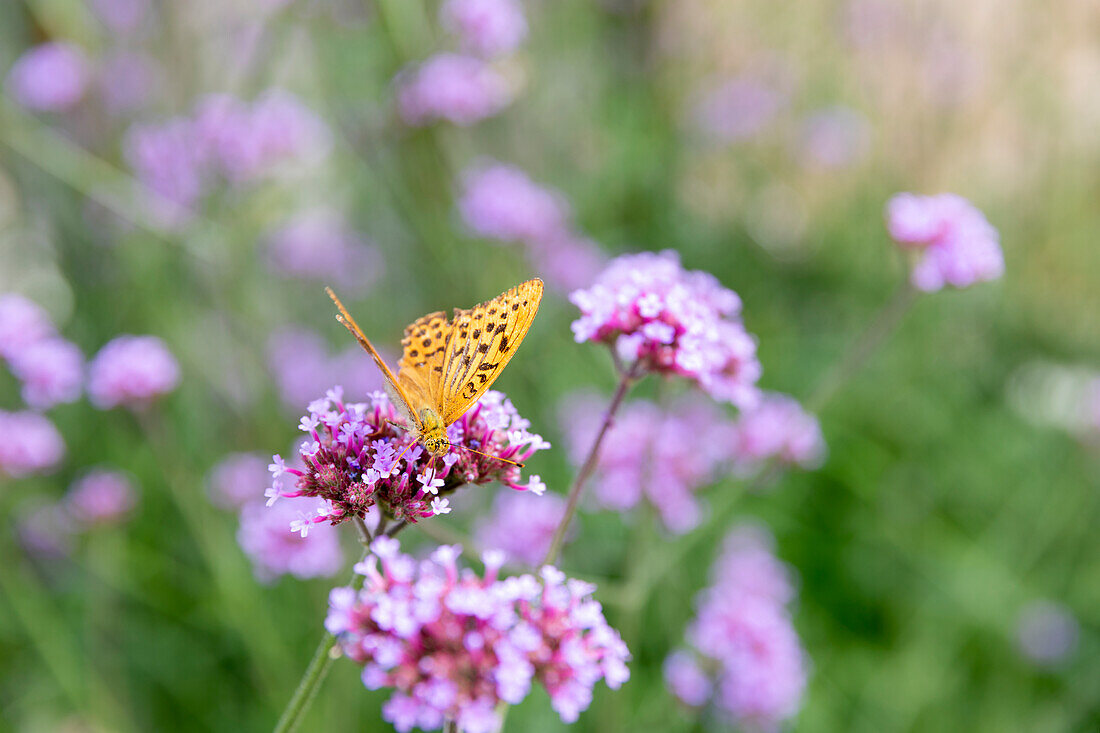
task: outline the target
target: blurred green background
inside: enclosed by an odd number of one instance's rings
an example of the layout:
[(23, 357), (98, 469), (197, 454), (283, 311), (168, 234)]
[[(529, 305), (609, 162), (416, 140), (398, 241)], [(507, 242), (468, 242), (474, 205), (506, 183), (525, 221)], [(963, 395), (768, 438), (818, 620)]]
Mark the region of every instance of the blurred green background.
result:
[[(0, 291), (20, 291), (40, 303), (88, 356), (119, 333), (159, 334), (182, 363), (181, 386), (146, 415), (98, 411), (84, 401), (50, 410), (69, 452), (52, 475), (0, 480), (0, 724), (15, 731), (267, 730), (293, 690), (321, 631), (327, 592), (341, 578), (258, 584), (235, 539), (238, 518), (207, 500), (206, 474), (228, 451), (286, 452), (300, 413), (281, 404), (265, 354), (268, 335), (290, 325), (320, 331), (335, 351), (349, 345), (318, 283), (274, 275), (259, 252), (263, 234), (292, 208), (335, 201), (382, 254), (385, 271), (348, 305), (380, 345), (394, 353), (403, 325), (431, 310), (470, 305), (536, 273), (521, 249), (470, 238), (454, 211), (454, 183), (467, 165), (486, 155), (515, 164), (568, 199), (578, 228), (608, 254), (675, 248), (687, 268), (707, 270), (743, 297), (745, 325), (758, 337), (764, 387), (805, 398), (905, 277), (882, 224), (882, 206), (897, 190), (958, 192), (975, 202), (1000, 231), (1007, 264), (1003, 281), (922, 297), (889, 340), (819, 413), (830, 455), (819, 471), (785, 476), (771, 491), (738, 498), (736, 515), (765, 521), (801, 582), (794, 620), (813, 667), (802, 709), (790, 727), (800, 731), (1089, 730), (1100, 728), (1100, 559), (1097, 454), (1051, 401), (1060, 368), (1086, 371), (1100, 366), (1100, 8), (1089, 2), (805, 2), (783, 7), (759, 0), (545, 0), (525, 3), (531, 36), (506, 67), (521, 91), (506, 111), (473, 127), (404, 128), (394, 115), (392, 77), (445, 44), (432, 4), (414, 0), (304, 0), (287, 4), (197, 1), (153, 4), (140, 44), (164, 65), (154, 102), (125, 119), (88, 109), (67, 115), (30, 115), (5, 97), (0, 106)], [(141, 212), (119, 142), (129, 123), (186, 114), (203, 92), (227, 91), (249, 99), (274, 84), (294, 91), (330, 125), (334, 149), (309, 174), (242, 191), (225, 186), (184, 228), (159, 227)], [(660, 664), (681, 640), (724, 528), (677, 540), (609, 512), (584, 511), (561, 566), (609, 580), (597, 595), (633, 653), (631, 681), (617, 693), (600, 686), (576, 730), (703, 730), (664, 689)], [(520, 355), (497, 384), (555, 447), (531, 461), (553, 492), (565, 492), (573, 472), (561, 448), (558, 404), (576, 389), (613, 389), (611, 362), (600, 347), (574, 344), (568, 326), (577, 313), (560, 290), (549, 293)], [(101, 462), (126, 468), (140, 484), (140, 506), (127, 524), (78, 537), (70, 555), (45, 560), (27, 555), (16, 540), (15, 519), (29, 502), (57, 500), (81, 471)], [(704, 141), (690, 123), (692, 101), (715, 79), (759, 64), (782, 66), (790, 101), (755, 134), (727, 145)], [(80, 0), (17, 0), (0, 4), (0, 70), (45, 38), (66, 38), (97, 59), (116, 42)], [(353, 664), (337, 662), (302, 729), (387, 730), (378, 709), (389, 693), (365, 691)], [(1057, 665), (1039, 666), (1020, 655), (1015, 638), (1021, 609), (1040, 598), (1063, 603), (1081, 625), (1077, 647)], [(867, 125), (863, 153), (834, 168), (808, 165), (797, 143), (805, 116), (836, 104), (857, 111)], [(623, 592), (631, 562), (670, 551), (684, 554), (640, 601)], [(506, 730), (549, 731), (564, 727), (538, 690), (509, 715)], [(434, 521), (466, 533), (498, 488), (477, 486), (454, 513)], [(17, 409), (18, 384), (0, 374), (0, 409)], [(700, 492), (708, 500), (740, 491), (732, 476)], [(415, 527), (401, 537), (407, 548), (435, 542)], [(653, 396), (651, 379), (632, 396)]]

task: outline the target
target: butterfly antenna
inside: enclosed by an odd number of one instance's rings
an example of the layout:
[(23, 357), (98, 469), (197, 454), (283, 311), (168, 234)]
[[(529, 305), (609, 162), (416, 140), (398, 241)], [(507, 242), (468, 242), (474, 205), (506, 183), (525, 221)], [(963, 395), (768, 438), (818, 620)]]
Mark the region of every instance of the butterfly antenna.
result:
[(404, 448), (395, 460), (393, 464), (395, 468), (397, 464), (403, 456), (416, 442), (412, 442), (404, 447)]
[(474, 453), (500, 461), (522, 468), (525, 464), (524, 463), (515, 461), (510, 459), (481, 452), (468, 447), (464, 449)]

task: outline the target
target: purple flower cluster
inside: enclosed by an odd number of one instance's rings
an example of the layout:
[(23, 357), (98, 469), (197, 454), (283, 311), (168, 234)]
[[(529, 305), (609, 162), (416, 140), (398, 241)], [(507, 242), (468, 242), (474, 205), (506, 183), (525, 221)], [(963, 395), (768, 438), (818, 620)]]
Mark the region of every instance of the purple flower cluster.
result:
[(1021, 610), (1017, 620), (1016, 639), (1019, 651), (1030, 661), (1043, 666), (1053, 666), (1063, 661), (1073, 653), (1078, 645), (1080, 634), (1080, 625), (1069, 609), (1061, 604), (1045, 600), (1037, 600), (1029, 603)]
[(210, 95), (201, 100), (190, 117), (180, 117), (158, 124), (132, 126), (123, 142), (127, 159), (142, 183), (162, 198), (154, 212), (170, 225), (186, 221), (218, 175), (237, 185), (252, 182), (269, 174), (285, 162), (317, 156), (327, 151), (330, 135), (325, 124), (293, 95), (281, 90), (270, 90), (250, 104), (228, 95)]
[(106, 409), (122, 406), (135, 410), (142, 410), (158, 397), (175, 389), (180, 379), (179, 365), (162, 340), (154, 336), (123, 335), (117, 337), (104, 346), (96, 355), (89, 366), (88, 387), (89, 399), (97, 408)]
[(785, 566), (773, 556), (767, 531), (741, 528), (728, 535), (713, 574), (712, 585), (701, 594), (699, 612), (686, 633), (694, 652), (677, 651), (666, 660), (665, 677), (670, 690), (685, 704), (699, 708), (711, 700), (717, 710), (739, 727), (755, 730), (770, 730), (797, 714), (806, 682), (807, 662), (787, 608), (795, 593)]
[(65, 510), (76, 524), (88, 526), (114, 525), (125, 519), (133, 510), (136, 504), (137, 496), (130, 477), (126, 474), (119, 471), (99, 468), (90, 471), (72, 485), (64, 501)]
[(473, 166), (464, 174), (458, 202), (459, 212), (470, 231), (478, 236), (503, 242), (520, 242), (527, 246), (531, 258), (546, 279), (564, 289), (575, 288), (592, 280), (604, 264), (596, 245), (575, 231), (570, 208), (561, 194), (536, 184), (522, 170), (510, 165), (489, 161)]
[(498, 113), (511, 102), (512, 92), (506, 79), (487, 62), (476, 57), (450, 53), (440, 53), (430, 58), (415, 68), (403, 70), (397, 80), (397, 100), (399, 112), (403, 120), (410, 125), (425, 125), (437, 120), (446, 120), (461, 126), (469, 126)]
[(766, 393), (755, 408), (742, 413), (734, 428), (733, 435), (735, 460), (744, 472), (758, 468), (765, 461), (771, 459), (786, 465), (795, 465), (805, 468), (813, 468), (820, 464), (825, 455), (825, 444), (817, 418), (806, 412), (796, 400), (786, 395), (775, 393)]
[(953, 194), (925, 196), (902, 192), (891, 199), (886, 206), (887, 225), (890, 235), (900, 246), (917, 254), (910, 275), (912, 285), (922, 291), (938, 291), (947, 284), (961, 289), (977, 282), (998, 279), (1004, 272), (1004, 262), (997, 231), (979, 210), (963, 197)]
[[(302, 516), (291, 525), (304, 536), (312, 525), (327, 522), (335, 525), (355, 516), (361, 517), (376, 504), (394, 518), (411, 522), (451, 511), (446, 495), (464, 484), (481, 484), (496, 481), (517, 490), (528, 490), (540, 495), (546, 488), (535, 475), (522, 485), (519, 467), (496, 460), (497, 456), (521, 462), (550, 445), (528, 430), (529, 422), (523, 419), (502, 393), (491, 391), (447, 429), (453, 451), (437, 461), (418, 444), (410, 446), (409, 434), (399, 426), (403, 418), (384, 393), (371, 393), (368, 403), (343, 403), (343, 388), (337, 387), (309, 405), (309, 414), (301, 419), (300, 428), (307, 436), (299, 450), (303, 468), (288, 467), (282, 458), (276, 454), (270, 468), (275, 481), (265, 493), (269, 506), (281, 497), (317, 497), (327, 502), (315, 514)], [(489, 455), (472, 454), (469, 447)]]
[(298, 213), (267, 237), (267, 258), (272, 269), (287, 276), (330, 282), (343, 291), (361, 292), (379, 277), (382, 270), (382, 259), (379, 252), (359, 234), (351, 229), (341, 215), (329, 209), (313, 209)]
[(533, 495), (528, 492), (502, 492), (497, 494), (491, 514), (478, 524), (475, 538), (481, 548), (502, 550), (509, 558), (533, 567), (540, 563), (549, 549), (553, 535), (565, 512), (565, 499), (555, 494)]
[[(606, 436), (596, 466), (597, 478), (592, 484), (595, 499), (600, 506), (620, 511), (629, 510), (645, 499), (654, 507), (669, 530), (678, 533), (688, 532), (701, 520), (701, 509), (693, 493), (715, 478), (719, 468), (727, 461), (734, 428), (712, 403), (694, 400), (683, 400), (664, 410), (649, 402), (639, 401), (628, 404), (619, 413), (612, 428)], [(580, 396), (567, 401), (562, 412), (562, 423), (568, 438), (570, 458), (578, 465), (584, 459), (603, 417), (598, 400)]]
[(0, 357), (6, 360), (11, 371), (21, 382), (23, 401), (30, 407), (42, 410), (61, 403), (74, 402), (80, 397), (84, 378), (84, 358), (82, 352), (73, 344), (57, 336), (54, 325), (47, 314), (38, 305), (18, 294), (0, 295)]
[(629, 678), (629, 653), (619, 634), (607, 624), (600, 604), (591, 597), (596, 586), (568, 578), (554, 567), (543, 567), (538, 578), (532, 575), (498, 579), (503, 553), (485, 553), (485, 576), (456, 568), (459, 546), (441, 546), (421, 564), (400, 552), (397, 540), (382, 537), (372, 544), (373, 555), (355, 569), (366, 578), (362, 590), (342, 586), (331, 591), (326, 628), (335, 635), (344, 654), (363, 666), (362, 681), (369, 690), (392, 686), (396, 691), (383, 708), (383, 717), (403, 733), (417, 727), (428, 730), (441, 728), (448, 718), (466, 733), (493, 733), (499, 729), (498, 703), (519, 704), (536, 680), (546, 688), (553, 707), (564, 722), (573, 723), (590, 704), (594, 685), (601, 679), (616, 689)]
[(440, 9), (440, 21), (444, 28), (460, 38), (463, 46), (471, 52), (488, 58), (516, 50), (526, 37), (528, 26), (519, 0), (445, 0)]
[(583, 314), (571, 325), (577, 342), (603, 342), (614, 348), (621, 359), (646, 371), (684, 376), (697, 382), (710, 396), (745, 409), (753, 407), (760, 396), (756, 385), (762, 370), (756, 354), (756, 341), (745, 329), (740, 317), (741, 302), (736, 293), (722, 286), (710, 273), (684, 270), (675, 251), (620, 256), (611, 263), (591, 287), (574, 291), (569, 297)]
[(262, 497), (264, 488), (270, 483), (269, 473), (267, 469), (268, 461), (258, 454), (252, 453), (232, 453), (227, 455), (212, 468), (207, 480), (209, 495), (215, 504), (227, 509), (238, 509), (250, 501)]
[(72, 107), (81, 100), (87, 87), (89, 74), (88, 63), (83, 53), (75, 46), (62, 42), (48, 42), (37, 46), (27, 51), (18, 59), (9, 72), (7, 79), (8, 91), (18, 104), (30, 109), (45, 111), (63, 111)]
[(254, 574), (259, 581), (267, 583), (286, 573), (300, 579), (332, 576), (345, 566), (336, 528), (327, 525), (314, 527), (306, 537), (288, 529), (292, 523), (323, 508), (324, 502), (318, 499), (293, 498), (283, 500), (273, 506), (268, 507), (262, 499), (245, 503), (241, 508), (239, 529), (237, 535), (238, 543), (252, 562)]
[(298, 329), (285, 329), (276, 332), (268, 340), (267, 348), (269, 368), (274, 377), (284, 404), (297, 410), (333, 384), (343, 384), (346, 392), (352, 394), (366, 394), (383, 388), (383, 380), (378, 369), (363, 353), (359, 345), (353, 345), (331, 356), (323, 339), (315, 333)]
[(0, 474), (15, 478), (46, 472), (55, 467), (65, 455), (65, 445), (58, 431), (47, 418), (32, 412), (0, 412)]

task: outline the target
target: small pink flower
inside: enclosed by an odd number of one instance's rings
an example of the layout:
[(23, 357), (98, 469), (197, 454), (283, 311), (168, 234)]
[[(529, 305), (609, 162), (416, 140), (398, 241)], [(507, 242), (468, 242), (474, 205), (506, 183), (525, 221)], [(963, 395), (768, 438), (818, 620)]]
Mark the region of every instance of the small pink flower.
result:
[(157, 398), (175, 389), (180, 377), (178, 364), (162, 340), (153, 336), (135, 336), (125, 335), (117, 337), (103, 347), (94, 358), (89, 366), (88, 389), (89, 398), (95, 406), (101, 409), (109, 409), (119, 406), (141, 409)]
[(767, 393), (756, 407), (743, 413), (738, 420), (734, 432), (734, 455), (743, 470), (755, 470), (765, 460), (774, 459), (784, 464), (812, 468), (820, 464), (825, 454), (825, 445), (818, 421), (814, 416), (804, 411), (799, 403), (791, 397), (776, 393)]
[(16, 478), (51, 471), (65, 455), (65, 445), (59, 432), (48, 419), (35, 413), (27, 412), (12, 413), (0, 411), (0, 473)]
[(441, 23), (447, 30), (460, 37), (464, 46), (472, 52), (485, 56), (493, 56), (514, 51), (527, 36), (528, 27), (521, 5), (517, 0), (445, 0), (440, 9)]
[(360, 234), (352, 230), (340, 214), (328, 209), (319, 208), (297, 213), (267, 237), (267, 256), (272, 269), (287, 276), (328, 282), (342, 291), (360, 293), (368, 288), (381, 275), (383, 264), (381, 253)]
[(468, 126), (496, 114), (511, 102), (511, 93), (504, 78), (484, 61), (470, 56), (443, 53), (432, 57), (416, 68), (402, 72), (398, 80), (397, 98), (400, 115), (409, 125), (425, 125), (439, 118), (461, 126)]
[(257, 454), (249, 453), (233, 453), (227, 455), (211, 470), (208, 480), (208, 486), (211, 499), (218, 505), (224, 508), (239, 508), (250, 501), (260, 499), (271, 480), (268, 469), (268, 461)]
[(559, 496), (554, 494), (536, 495), (531, 492), (500, 492), (495, 498), (492, 511), (488, 517), (479, 523), (476, 533), (477, 542), (482, 548), (502, 550), (512, 559), (533, 567), (540, 563), (548, 550), (554, 533), (564, 514), (566, 502)]
[[(364, 355), (359, 345), (352, 345), (334, 354), (330, 354), (326, 343), (318, 334), (300, 329), (282, 329), (269, 336), (267, 345), (268, 367), (274, 378), (284, 404), (298, 410), (334, 384), (343, 385), (348, 395), (366, 395), (383, 388), (383, 380), (376, 366)], [(380, 351), (385, 358), (387, 354), (384, 349)]]
[(73, 107), (84, 95), (88, 80), (88, 65), (84, 54), (75, 46), (62, 42), (48, 42), (35, 47), (24, 53), (10, 70), (7, 80), (8, 90), (16, 101), (29, 109), (59, 112)]
[(0, 294), (0, 357), (10, 359), (34, 343), (55, 335), (55, 327), (45, 310), (32, 301), (16, 293)]
[(992, 227), (981, 212), (965, 199), (952, 193), (924, 196), (908, 193), (901, 193), (893, 197), (887, 205), (887, 226), (891, 237), (904, 248), (914, 250), (916, 258), (910, 278), (914, 287), (926, 292), (937, 291), (948, 285), (960, 288), (967, 287), (977, 282), (998, 279), (1004, 273), (1004, 262), (997, 230)]
[(238, 542), (247, 556), (251, 559), (256, 577), (263, 582), (270, 582), (282, 575), (289, 574), (299, 579), (333, 576), (343, 567), (344, 561), (335, 528), (324, 525), (313, 525), (305, 535), (292, 530), (292, 524), (314, 514), (323, 504), (317, 499), (286, 499), (273, 506), (266, 506), (262, 499), (247, 503), (241, 509)]
[(1041, 600), (1028, 603), (1018, 615), (1016, 632), (1018, 648), (1025, 657), (1038, 665), (1053, 666), (1063, 661), (1072, 654), (1078, 645), (1080, 630), (1079, 623), (1068, 609), (1062, 605), (1050, 601)]
[(489, 162), (466, 172), (458, 204), (459, 210), (466, 224), (473, 233), (486, 238), (509, 242), (544, 242), (564, 236), (568, 232), (569, 209), (562, 196), (533, 182), (523, 171), (513, 166)]
[(692, 707), (700, 707), (705, 704), (710, 697), (713, 685), (706, 673), (691, 654), (683, 650), (679, 650), (670, 655), (664, 663), (663, 671), (666, 684), (672, 693), (683, 703)]
[(84, 357), (77, 346), (63, 339), (54, 337), (39, 340), (14, 353), (10, 358), (11, 371), (22, 383), (22, 396), (25, 404), (38, 409), (45, 409), (61, 403), (75, 402), (81, 395), (84, 377), (83, 371)]
[(130, 478), (122, 472), (103, 469), (95, 469), (86, 474), (71, 486), (65, 500), (65, 510), (77, 525), (109, 525), (118, 523), (130, 514), (136, 504), (137, 497)]

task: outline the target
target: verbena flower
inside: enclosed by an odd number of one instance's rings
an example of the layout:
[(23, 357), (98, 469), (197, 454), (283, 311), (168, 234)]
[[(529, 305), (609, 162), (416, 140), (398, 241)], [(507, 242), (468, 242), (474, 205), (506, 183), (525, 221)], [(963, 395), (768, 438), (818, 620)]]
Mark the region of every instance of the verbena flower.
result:
[[(355, 343), (331, 356), (323, 338), (313, 332), (302, 329), (283, 329), (271, 334), (267, 344), (268, 364), (285, 405), (297, 410), (334, 384), (343, 385), (347, 394), (366, 394), (383, 388), (383, 380), (379, 371), (370, 359), (365, 359), (361, 348)], [(382, 357), (388, 356), (383, 348)]]
[(434, 460), (419, 444), (411, 445), (409, 435), (401, 425), (405, 421), (383, 392), (371, 393), (366, 403), (344, 403), (342, 389), (337, 387), (309, 405), (309, 412), (298, 425), (305, 434), (299, 453), (304, 468), (291, 468), (276, 454), (270, 467), (274, 480), (266, 495), (272, 504), (280, 497), (318, 497), (328, 503), (314, 515), (294, 524), (305, 535), (313, 524), (328, 522), (334, 525), (363, 514), (377, 504), (392, 517), (412, 522), (451, 510), (446, 495), (463, 484), (481, 484), (496, 481), (514, 489), (540, 493), (546, 489), (536, 475), (523, 484), (519, 467), (467, 451), (467, 447), (494, 456), (522, 462), (550, 444), (528, 430), (529, 426), (502, 393), (491, 391), (446, 430), (453, 447), (450, 454)]
[(440, 546), (427, 561), (418, 563), (400, 552), (397, 540), (381, 537), (372, 544), (373, 555), (355, 567), (366, 578), (362, 590), (342, 586), (331, 591), (326, 628), (337, 637), (342, 653), (363, 666), (362, 681), (367, 688), (395, 687), (395, 693), (383, 707), (383, 717), (400, 731), (441, 729), (445, 719), (453, 719), (465, 733), (493, 733), (500, 723), (494, 708), (501, 702), (516, 704), (523, 700), (536, 680), (545, 687), (553, 707), (565, 723), (573, 723), (590, 704), (594, 685), (602, 678), (611, 689), (627, 681), (629, 653), (617, 632), (608, 626), (599, 603), (592, 599), (594, 585), (570, 579), (553, 567), (543, 567), (539, 577), (525, 575), (504, 579), (497, 578), (504, 553), (485, 553), (485, 576), (457, 568), (458, 546)]
[(239, 545), (252, 562), (255, 576), (262, 582), (270, 582), (282, 575), (289, 574), (299, 579), (332, 576), (344, 567), (344, 558), (339, 544), (337, 531), (329, 526), (316, 526), (307, 535), (291, 530), (292, 523), (314, 515), (324, 502), (317, 499), (285, 499), (274, 506), (269, 506), (261, 499), (245, 503), (241, 508), (237, 537)]
[(488, 549), (498, 549), (506, 553), (508, 557), (530, 566), (537, 566), (545, 556), (550, 546), (553, 535), (565, 512), (565, 499), (555, 494), (534, 495), (529, 492), (501, 492), (495, 498), (491, 514), (478, 524), (475, 536), (479, 546)]
[(474, 57), (447, 53), (442, 53), (430, 58), (414, 69), (405, 69), (397, 79), (397, 104), (402, 120), (411, 125), (424, 125), (440, 119), (462, 126), (468, 126), (496, 114), (511, 102), (511, 92), (505, 78), (483, 60)]
[(15, 520), (15, 530), (20, 545), (28, 554), (45, 559), (54, 559), (68, 556), (72, 550), (74, 529), (72, 519), (61, 502), (42, 503), (34, 500), (29, 505), (19, 506)]
[(999, 279), (1004, 271), (1004, 262), (997, 231), (979, 210), (963, 197), (953, 194), (925, 196), (902, 192), (891, 199), (886, 208), (887, 225), (890, 235), (902, 248), (914, 252), (915, 261), (910, 276), (912, 285), (922, 291), (938, 291), (946, 285), (962, 288), (980, 281)]
[(666, 682), (682, 702), (696, 708), (711, 702), (719, 713), (741, 728), (752, 730), (772, 730), (798, 712), (806, 682), (807, 662), (786, 607), (794, 593), (787, 570), (770, 552), (770, 537), (761, 529), (741, 530), (729, 534), (709, 587), (700, 594), (698, 612), (686, 635), (694, 651), (676, 651), (666, 663)]
[(22, 382), (22, 398), (27, 405), (39, 409), (45, 409), (60, 403), (75, 402), (81, 395), (84, 378), (84, 357), (77, 345), (60, 338), (53, 337), (39, 340), (24, 347), (11, 355), (9, 361), (12, 373)]
[(516, 0), (445, 0), (440, 9), (441, 24), (450, 32), (460, 37), (463, 45), (469, 51), (485, 56), (494, 56), (515, 50), (526, 37), (528, 28), (521, 4)]
[(590, 288), (574, 291), (569, 298), (583, 314), (571, 325), (577, 342), (592, 341), (606, 343), (617, 351), (620, 358), (649, 372), (679, 375), (693, 379), (714, 398), (750, 409), (760, 396), (756, 385), (762, 370), (756, 354), (756, 342), (740, 320), (741, 299), (706, 272), (683, 270), (676, 252), (627, 254), (612, 261)]
[(300, 212), (266, 237), (267, 259), (273, 270), (288, 276), (329, 282), (342, 291), (361, 292), (370, 286), (382, 272), (383, 263), (380, 253), (361, 235), (351, 229), (343, 217), (333, 210), (319, 208)]
[(270, 484), (270, 475), (267, 469), (268, 461), (258, 454), (252, 453), (232, 453), (227, 455), (212, 468), (207, 480), (209, 495), (214, 503), (224, 508), (238, 509), (248, 502), (263, 497), (264, 489)]
[(29, 412), (0, 412), (0, 473), (14, 478), (51, 471), (65, 455), (65, 445), (60, 434), (51, 422), (42, 415)]
[(90, 364), (87, 389), (91, 402), (100, 409), (109, 409), (120, 406), (136, 409), (141, 409), (157, 398), (175, 389), (180, 378), (179, 365), (162, 340), (153, 336), (141, 336), (123, 335), (112, 340), (99, 351)]
[(55, 335), (55, 327), (45, 310), (32, 301), (16, 293), (0, 294), (0, 357), (9, 359), (17, 355), (33, 343)]
[[(681, 400), (665, 411), (650, 402), (640, 401), (629, 403), (622, 408), (605, 438), (596, 466), (596, 476), (592, 483), (593, 496), (600, 506), (621, 511), (629, 510), (642, 501), (648, 501), (659, 514), (666, 528), (681, 534), (697, 525), (701, 518), (701, 509), (693, 494), (716, 477), (718, 470), (728, 459), (733, 427), (713, 404), (695, 400)], [(576, 465), (583, 461), (604, 416), (598, 400), (578, 395), (564, 403), (562, 421), (570, 455)]]
[(817, 467), (824, 457), (825, 444), (817, 418), (806, 412), (796, 400), (786, 395), (775, 393), (767, 393), (756, 407), (741, 414), (734, 429), (733, 453), (735, 460), (744, 471), (757, 469), (765, 460), (771, 459), (783, 464), (810, 468)]
[(1027, 604), (1021, 611), (1017, 619), (1016, 632), (1017, 645), (1021, 653), (1029, 660), (1039, 665), (1048, 666), (1055, 665), (1065, 660), (1077, 647), (1080, 634), (1080, 626), (1073, 614), (1063, 605), (1049, 601), (1039, 600)]
[(473, 233), (482, 237), (508, 242), (544, 241), (562, 235), (567, 231), (570, 214), (568, 206), (561, 195), (536, 184), (520, 169), (506, 164), (487, 162), (469, 170), (464, 174), (458, 207), (464, 221)]
[(24, 53), (11, 68), (7, 78), (8, 91), (16, 102), (30, 109), (46, 111), (62, 111), (72, 107), (84, 96), (89, 76), (88, 63), (83, 53), (75, 46), (62, 42), (48, 42), (34, 47)]
[(65, 511), (72, 519), (75, 525), (96, 526), (115, 524), (126, 518), (132, 511), (137, 501), (137, 495), (129, 476), (122, 472), (100, 468), (90, 471), (72, 484), (64, 500)]
[(166, 225), (179, 225), (193, 215), (198, 203), (205, 194), (210, 178), (206, 165), (205, 151), (200, 147), (194, 126), (190, 120), (181, 117), (156, 124), (137, 124), (130, 127), (123, 140), (124, 155), (139, 181), (159, 197), (151, 200), (152, 214)]

